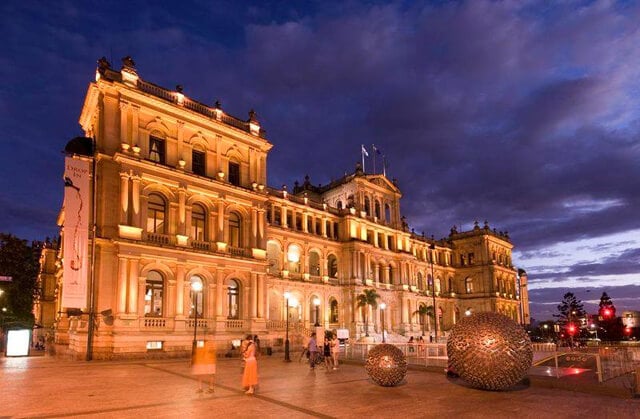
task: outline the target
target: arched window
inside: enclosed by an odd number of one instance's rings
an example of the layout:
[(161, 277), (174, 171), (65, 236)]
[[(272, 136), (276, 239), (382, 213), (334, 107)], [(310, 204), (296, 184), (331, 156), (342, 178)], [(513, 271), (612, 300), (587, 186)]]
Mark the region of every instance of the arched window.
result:
[(227, 315), (227, 319), (239, 319), (239, 293), (240, 289), (239, 285), (237, 281), (232, 279), (229, 282), (227, 290), (227, 308), (228, 306)]
[(192, 207), (191, 230), (191, 239), (198, 241), (206, 241), (206, 210), (200, 205), (196, 204)]
[(338, 312), (338, 304), (337, 300), (332, 298), (330, 301), (330, 318), (329, 322), (332, 323), (338, 323), (339, 319)]
[(429, 290), (431, 290), (433, 285), (433, 280), (431, 275), (429, 273), (427, 276), (427, 285)]
[(150, 136), (149, 143), (149, 159), (156, 162), (161, 164), (165, 164), (165, 143), (164, 139), (154, 136)]
[(449, 292), (453, 292), (455, 291), (453, 287), (453, 279), (454, 278), (450, 277), (448, 279), (448, 290)]
[(387, 222), (391, 221), (391, 209), (389, 205), (390, 204), (385, 204), (385, 219)]
[(435, 286), (435, 291), (437, 292), (442, 292), (441, 281), (442, 283), (441, 278), (437, 277), (436, 279)]
[(233, 247), (241, 247), (241, 219), (240, 215), (235, 212), (231, 212), (229, 215), (229, 245)]
[(376, 200), (374, 205), (375, 209), (375, 217), (379, 218), (380, 220), (381, 212), (380, 202)]
[(313, 276), (319, 276), (320, 274), (320, 257), (318, 253), (312, 250), (309, 254), (309, 274)]
[(370, 201), (369, 197), (365, 197), (364, 204), (364, 209), (367, 215), (370, 216), (371, 214), (371, 208)]
[(335, 255), (331, 254), (328, 258), (328, 276), (331, 278), (337, 278), (338, 274), (338, 261)]
[(268, 273), (275, 275), (279, 275), (281, 267), (281, 254), (279, 245), (275, 242), (267, 242), (267, 251)]
[(166, 205), (164, 198), (158, 194), (153, 193), (149, 195), (147, 207), (147, 232), (161, 234), (165, 234)]
[[(204, 304), (203, 302), (205, 290), (204, 289), (204, 283), (202, 279), (198, 275), (193, 275), (190, 280), (191, 287), (190, 288), (191, 300), (191, 304), (189, 312), (189, 317), (194, 318), (197, 311), (197, 317), (201, 318), (204, 312), (203, 308)], [(196, 287), (192, 285), (197, 283), (200, 285), (199, 289), (202, 290), (198, 292), (192, 290)]]
[(240, 186), (240, 178), (241, 180), (240, 171), (240, 163), (230, 160), (228, 166), (228, 170), (229, 174), (228, 179), (230, 184), (238, 186)]
[(192, 153), (192, 172), (197, 175), (206, 176), (206, 151), (199, 146), (194, 146)]
[(421, 272), (418, 272), (417, 275), (417, 287), (419, 290), (423, 290), (425, 289), (424, 278)]
[(343, 207), (342, 201), (337, 201), (336, 204), (336, 208), (338, 209), (342, 209)]
[(147, 275), (144, 300), (145, 300), (145, 305), (144, 310), (145, 316), (152, 317), (163, 317), (163, 310), (164, 278), (158, 271), (150, 271)]
[(473, 283), (472, 278), (469, 277), (465, 279), (465, 292), (468, 294), (473, 293)]
[(295, 273), (300, 273), (300, 263), (302, 251), (300, 247), (295, 244), (291, 244), (287, 250), (287, 259), (290, 272)]
[(391, 284), (395, 283), (394, 282), (395, 269), (390, 265), (388, 267), (389, 276), (388, 279), (388, 283)]

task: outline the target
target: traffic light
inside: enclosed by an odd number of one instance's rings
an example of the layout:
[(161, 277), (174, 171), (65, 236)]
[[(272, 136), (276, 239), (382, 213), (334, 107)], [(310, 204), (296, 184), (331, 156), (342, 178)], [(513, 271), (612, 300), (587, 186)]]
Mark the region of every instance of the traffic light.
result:
[(611, 317), (612, 313), (612, 310), (609, 308), (604, 308), (602, 312), (604, 318), (607, 318)]
[(576, 332), (576, 326), (573, 324), (569, 324), (567, 327), (567, 332), (570, 336), (574, 336)]

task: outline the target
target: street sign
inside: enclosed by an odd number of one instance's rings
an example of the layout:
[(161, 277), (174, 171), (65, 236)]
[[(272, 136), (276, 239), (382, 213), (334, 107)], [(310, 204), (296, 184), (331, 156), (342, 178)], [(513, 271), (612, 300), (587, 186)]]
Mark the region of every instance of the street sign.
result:
[(12, 277), (10, 276), (0, 276), (0, 282), (10, 282), (12, 281)]

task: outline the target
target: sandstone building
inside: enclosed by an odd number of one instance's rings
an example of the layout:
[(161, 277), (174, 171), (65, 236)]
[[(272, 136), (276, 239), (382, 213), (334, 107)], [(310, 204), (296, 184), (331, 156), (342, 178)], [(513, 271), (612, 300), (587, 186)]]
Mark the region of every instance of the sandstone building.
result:
[[(87, 349), (87, 316), (69, 308), (96, 312), (96, 331), (92, 346), (96, 358), (183, 355), (190, 350), (196, 321), (199, 338), (206, 334), (226, 344), (248, 333), (260, 335), (262, 341), (277, 350), (284, 336), (287, 301), (292, 336), (297, 336), (317, 323), (328, 329), (348, 329), (352, 340), (364, 335), (364, 309), (357, 306), (357, 297), (365, 289), (375, 289), (388, 307), (384, 311), (386, 328), (396, 335), (415, 335), (435, 329), (432, 318), (415, 314), (421, 306), (435, 305), (439, 332), (445, 332), (468, 311), (498, 311), (522, 323), (529, 323), (526, 277), (521, 283), (511, 260), (512, 243), (507, 235), (477, 224), (471, 231), (455, 231), (443, 240), (429, 239), (409, 231), (400, 212), (401, 190), (382, 174), (365, 174), (361, 168), (325, 186), (312, 186), (308, 178), (290, 190), (267, 187), (267, 158), (272, 146), (252, 111), (246, 121), (227, 114), (218, 103), (211, 107), (188, 98), (179, 87), (170, 91), (141, 79), (132, 60), (127, 57), (119, 71), (100, 59), (95, 81), (90, 83), (79, 122), (87, 138), (70, 141), (66, 151), (71, 158), (90, 161), (94, 168), (92, 196), (95, 212), (95, 240), (89, 227), (86, 258), (90, 263), (85, 307), (65, 307), (61, 300), (67, 286), (61, 266), (71, 263), (64, 236), (72, 233), (66, 227), (74, 215), (63, 209), (59, 221), (63, 238), (58, 258), (55, 340), (80, 357)], [(366, 309), (370, 334), (380, 333), (381, 310)], [(192, 284), (202, 285), (202, 291), (193, 291)]]

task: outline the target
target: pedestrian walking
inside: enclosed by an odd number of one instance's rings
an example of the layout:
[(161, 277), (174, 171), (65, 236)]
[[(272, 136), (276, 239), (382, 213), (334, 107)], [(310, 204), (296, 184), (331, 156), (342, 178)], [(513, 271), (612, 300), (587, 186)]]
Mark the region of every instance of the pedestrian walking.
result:
[(203, 392), (203, 381), (208, 378), (208, 383), (209, 383), (207, 391), (209, 393), (215, 393), (216, 357), (216, 347), (215, 342), (211, 340), (206, 340), (202, 346), (196, 346), (192, 359), (192, 366), (191, 370), (192, 374), (198, 377), (198, 387), (196, 392), (201, 393)]
[(326, 370), (328, 371), (332, 369), (333, 361), (331, 354), (331, 343), (330, 339), (332, 335), (330, 333), (329, 335), (325, 334), (324, 342), (323, 347), (323, 353), (325, 365)]
[(331, 345), (331, 357), (333, 361), (333, 370), (337, 370), (338, 368), (338, 361), (340, 350), (340, 342), (338, 338), (337, 339), (337, 334), (333, 334), (332, 336)]
[(301, 362), (304, 357), (306, 356), (308, 360), (309, 356), (308, 347), (308, 343), (310, 338), (304, 336), (304, 341), (302, 347), (302, 351), (299, 357), (298, 361)]
[(313, 332), (310, 338), (307, 346), (307, 350), (308, 350), (310, 355), (309, 358), (310, 369), (314, 369), (318, 353), (318, 347), (316, 339), (316, 334), (317, 333)]
[(247, 347), (243, 354), (245, 362), (245, 366), (242, 379), (242, 384), (244, 388), (248, 388), (244, 393), (249, 395), (254, 394), (255, 388), (258, 383), (258, 369), (256, 357), (256, 347), (253, 341), (251, 336), (248, 336), (248, 341)]

